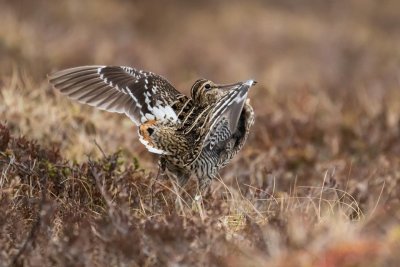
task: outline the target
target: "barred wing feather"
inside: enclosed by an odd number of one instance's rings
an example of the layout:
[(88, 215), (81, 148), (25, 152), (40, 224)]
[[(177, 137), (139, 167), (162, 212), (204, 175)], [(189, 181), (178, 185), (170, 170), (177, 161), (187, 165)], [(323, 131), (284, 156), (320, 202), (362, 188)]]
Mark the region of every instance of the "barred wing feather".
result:
[(208, 133), (205, 135), (203, 148), (204, 147), (212, 150), (214, 146), (220, 142), (227, 140), (234, 134), (237, 129), (239, 118), (246, 100), (249, 88), (253, 85), (254, 81), (251, 80), (244, 83), (237, 88), (233, 89), (220, 99), (217, 103), (213, 109), (212, 114), (210, 118), (210, 125)]
[(149, 120), (162, 120), (177, 121), (177, 115), (171, 106), (176, 102), (178, 98), (186, 97), (174, 88), (167, 80), (160, 76), (153, 73), (122, 66), (83, 66), (63, 70), (50, 75), (49, 77), (50, 83), (62, 93), (75, 100), (110, 112), (125, 113), (137, 126)]

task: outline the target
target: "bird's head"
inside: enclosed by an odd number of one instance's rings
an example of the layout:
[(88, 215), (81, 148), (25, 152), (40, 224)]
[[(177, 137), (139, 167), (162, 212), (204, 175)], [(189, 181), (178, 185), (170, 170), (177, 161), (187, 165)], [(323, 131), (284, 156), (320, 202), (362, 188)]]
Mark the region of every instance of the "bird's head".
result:
[[(240, 82), (232, 84), (224, 84), (226, 85), (216, 84), (210, 80), (204, 79), (198, 79), (193, 85), (191, 89), (191, 95), (193, 100), (196, 104), (201, 106), (206, 105), (210, 105), (216, 103), (220, 98), (228, 93), (232, 89), (238, 88), (244, 84), (246, 84), (250, 81)], [(251, 86), (257, 82), (251, 80)]]
[(214, 102), (221, 97), (224, 93), (221, 89), (220, 86), (209, 80), (205, 79), (198, 79), (193, 85), (191, 89), (191, 94), (192, 98), (196, 104), (200, 105), (205, 104), (209, 104), (213, 102)]

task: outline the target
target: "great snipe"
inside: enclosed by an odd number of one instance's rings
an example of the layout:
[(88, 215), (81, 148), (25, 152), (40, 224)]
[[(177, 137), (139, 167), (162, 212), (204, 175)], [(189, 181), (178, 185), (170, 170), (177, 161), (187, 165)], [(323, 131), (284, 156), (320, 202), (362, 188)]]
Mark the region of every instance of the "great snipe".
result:
[(206, 189), (211, 181), (217, 174), (220, 168), (224, 167), (237, 154), (244, 144), (248, 136), (249, 130), (254, 122), (254, 113), (247, 97), (248, 91), (256, 82), (252, 80), (228, 85), (219, 85), (204, 79), (196, 80), (191, 89), (191, 97), (186, 96), (175, 89), (167, 80), (156, 74), (128, 67), (110, 66), (82, 66), (59, 71), (49, 76), (50, 83), (62, 93), (75, 100), (110, 112), (125, 113), (139, 128), (139, 138), (149, 151), (160, 155), (160, 165), (164, 171), (176, 178), (182, 186), (186, 183), (192, 173), (197, 176), (201, 190)]

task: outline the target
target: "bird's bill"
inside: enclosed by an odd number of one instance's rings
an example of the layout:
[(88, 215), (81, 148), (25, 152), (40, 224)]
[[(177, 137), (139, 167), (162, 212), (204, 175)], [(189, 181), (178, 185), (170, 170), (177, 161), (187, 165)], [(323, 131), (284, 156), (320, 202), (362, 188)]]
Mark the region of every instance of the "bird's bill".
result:
[(229, 90), (232, 89), (237, 88), (243, 85), (248, 85), (246, 86), (250, 87), (256, 84), (257, 82), (253, 80), (246, 80), (248, 81), (239, 82), (231, 84), (227, 84), (217, 85), (217, 87), (221, 89), (225, 89)]

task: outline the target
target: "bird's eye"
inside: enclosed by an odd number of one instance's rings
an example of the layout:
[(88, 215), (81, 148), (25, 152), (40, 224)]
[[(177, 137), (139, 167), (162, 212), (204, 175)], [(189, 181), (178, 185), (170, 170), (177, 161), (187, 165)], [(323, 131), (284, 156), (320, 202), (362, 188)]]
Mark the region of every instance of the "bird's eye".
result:
[(150, 127), (146, 129), (148, 130), (147, 131), (150, 137), (154, 132), (154, 129)]
[(205, 89), (210, 89), (211, 87), (211, 85), (207, 83), (205, 86)]

